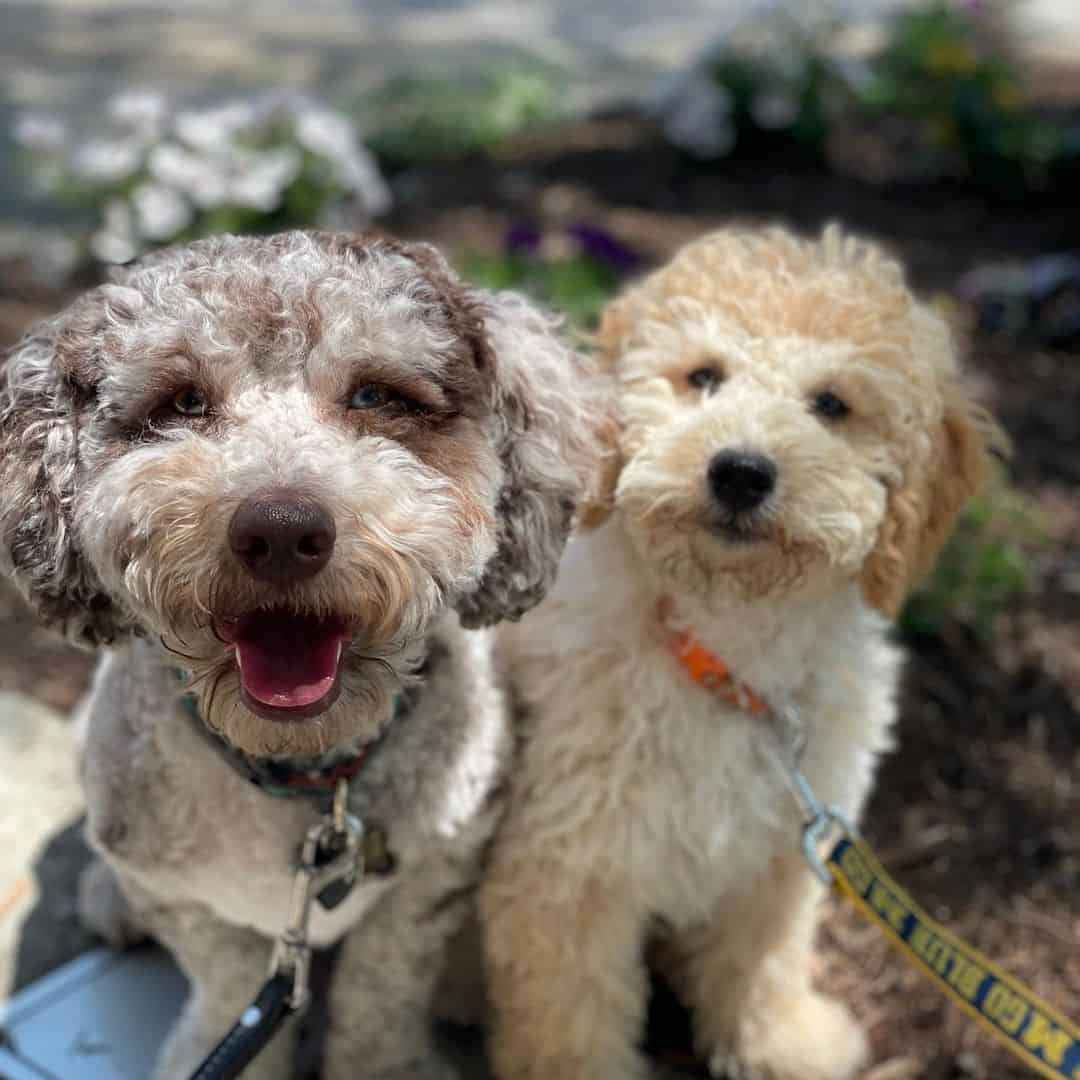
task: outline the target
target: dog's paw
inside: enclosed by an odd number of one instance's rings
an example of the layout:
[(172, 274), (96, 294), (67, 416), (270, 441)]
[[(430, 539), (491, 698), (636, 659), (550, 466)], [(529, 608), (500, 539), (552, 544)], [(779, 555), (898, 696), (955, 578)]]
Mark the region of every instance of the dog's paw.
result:
[(726, 1050), (714, 1052), (709, 1063), (710, 1074), (718, 1080), (852, 1080), (867, 1060), (868, 1046), (862, 1030), (844, 1005), (814, 992), (776, 1003), (776, 1008), (756, 1010), (741, 1023), (736, 1052)]
[(111, 868), (102, 859), (96, 858), (81, 872), (78, 883), (77, 909), (82, 924), (114, 948), (126, 948), (138, 943), (147, 936), (145, 929), (140, 925)]

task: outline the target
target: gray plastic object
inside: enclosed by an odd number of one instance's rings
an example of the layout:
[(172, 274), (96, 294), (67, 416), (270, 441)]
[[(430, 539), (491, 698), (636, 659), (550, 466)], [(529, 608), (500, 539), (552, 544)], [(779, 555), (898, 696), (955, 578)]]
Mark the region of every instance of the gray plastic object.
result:
[(120, 953), (106, 948), (92, 950), (24, 988), (0, 1006), (0, 1080), (144, 1080), (151, 1075), (154, 1060), (187, 995), (186, 980), (163, 950), (147, 945)]

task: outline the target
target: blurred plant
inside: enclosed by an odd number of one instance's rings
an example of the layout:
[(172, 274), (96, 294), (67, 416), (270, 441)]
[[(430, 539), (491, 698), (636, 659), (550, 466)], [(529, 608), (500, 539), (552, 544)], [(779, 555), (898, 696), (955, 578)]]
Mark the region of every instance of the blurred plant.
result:
[(828, 44), (842, 21), (830, 4), (810, 3), (798, 6), (769, 3), (753, 17), (736, 23), (722, 41), (687, 71), (662, 85), (652, 105), (670, 142), (702, 159), (726, 156), (745, 137), (781, 134), (813, 149), (821, 144), (828, 129), (828, 116), (836, 86), (846, 79), (846, 68), (829, 53)]
[(1030, 552), (1045, 544), (1046, 530), (1033, 503), (999, 478), (985, 493), (972, 501), (962, 514), (955, 533), (946, 546), (928, 583), (912, 596), (901, 617), (901, 629), (912, 637), (937, 635), (948, 620), (959, 621), (984, 638), (990, 633), (994, 617), (1029, 589), (1031, 581)]
[(835, 168), (873, 182), (931, 180), (953, 175), (1001, 190), (1043, 185), (1064, 155), (1080, 161), (1080, 134), (1042, 118), (1026, 104), (1022, 79), (1008, 49), (1008, 25), (1000, 11), (1005, 0), (928, 0), (897, 12), (885, 25), (882, 43), (866, 57), (850, 56), (835, 45), (851, 27), (839, 7), (827, 0), (803, 6), (767, 4), (757, 17), (734, 29), (693, 67), (668, 84), (653, 103), (671, 142), (704, 159), (725, 156), (744, 140), (773, 134), (826, 155)]
[(506, 235), (503, 252), (492, 254), (473, 252), (464, 254), (459, 261), (464, 275), (477, 284), (492, 289), (514, 288), (522, 290), (567, 316), (581, 328), (593, 327), (602, 308), (624, 278), (639, 266), (638, 256), (605, 230), (591, 225), (580, 223), (543, 234), (531, 225), (515, 225)]
[(552, 122), (559, 117), (559, 87), (554, 70), (534, 62), (524, 61), (514, 65), (500, 64), (464, 77), (458, 74), (445, 76), (413, 75), (392, 78), (361, 103), (364, 114), (378, 118), (368, 136), (368, 143), (381, 160), (404, 165), (459, 158), (488, 149), (512, 135), (537, 124)]
[(63, 118), (38, 114), (24, 116), (16, 123), (15, 139), (28, 157), (34, 182), (48, 197), (90, 210), (99, 222), (89, 241), (90, 254), (103, 262), (124, 263), (149, 248), (219, 232), (264, 232), (282, 228), (364, 221), (389, 209), (390, 195), (373, 158), (358, 140), (350, 122), (342, 113), (300, 96), (275, 93), (198, 109), (180, 107), (156, 92), (124, 92), (107, 102), (103, 129), (76, 139)]
[(885, 43), (869, 65), (867, 77), (853, 88), (854, 108), (866, 124), (891, 126), (894, 143), (903, 137), (902, 153), (913, 152), (924, 160), (908, 164), (932, 176), (954, 174), (1000, 188), (1040, 182), (1062, 150), (1061, 128), (1040, 118), (1026, 106), (1023, 83), (1017, 66), (1010, 57), (1005, 27), (992, 5), (935, 1), (898, 12), (890, 22)]

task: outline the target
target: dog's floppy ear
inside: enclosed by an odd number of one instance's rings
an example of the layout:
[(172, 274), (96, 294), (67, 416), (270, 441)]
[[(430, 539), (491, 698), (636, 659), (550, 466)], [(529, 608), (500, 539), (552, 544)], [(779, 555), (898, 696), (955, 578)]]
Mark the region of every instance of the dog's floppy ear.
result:
[(580, 500), (586, 497), (600, 476), (606, 413), (595, 373), (559, 334), (558, 321), (519, 295), (508, 292), (492, 293), (463, 285), (433, 245), (398, 240), (374, 232), (356, 235), (314, 233), (312, 238), (326, 250), (361, 260), (376, 250), (408, 258), (422, 275), (447, 324), (465, 345), (489, 395), (489, 436), (502, 463), (502, 483), (496, 506), (497, 546), (476, 588), (457, 598), (455, 605), (463, 625), (471, 629), (519, 617), (538, 603), (552, 582)]
[(944, 389), (944, 412), (933, 439), (929, 454), (903, 485), (891, 493), (886, 516), (876, 546), (866, 562), (862, 577), (863, 594), (869, 604), (891, 618), (898, 614), (911, 590), (929, 574), (965, 502), (980, 490), (986, 480), (992, 454), (1007, 455), (1007, 439), (985, 409), (968, 400), (952, 378)]
[(493, 381), (492, 436), (503, 466), (503, 482), (497, 505), (498, 546), (476, 590), (462, 597), (457, 606), (463, 626), (476, 627), (519, 617), (538, 603), (552, 583), (578, 505), (588, 497), (602, 475), (605, 435), (610, 427), (600, 382), (585, 358), (571, 349), (558, 332), (558, 321), (517, 294), (480, 295), (484, 315), (482, 331), (488, 344)]
[(66, 313), (39, 326), (0, 359), (0, 568), (11, 575), (23, 596), (46, 625), (57, 627), (75, 643), (90, 646), (107, 643), (132, 626), (106, 595), (78, 550), (73, 520), (73, 505), (78, 481), (80, 424), (93, 402), (92, 372), (95, 361), (87, 346), (106, 313), (104, 290), (98, 289), (75, 303)]

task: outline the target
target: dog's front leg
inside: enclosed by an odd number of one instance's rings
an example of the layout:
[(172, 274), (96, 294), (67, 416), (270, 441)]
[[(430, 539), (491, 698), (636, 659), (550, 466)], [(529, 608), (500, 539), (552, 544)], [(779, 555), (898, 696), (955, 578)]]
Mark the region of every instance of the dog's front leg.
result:
[[(154, 908), (139, 914), (151, 933), (172, 952), (190, 982), (190, 992), (183, 1012), (171, 1032), (157, 1063), (154, 1080), (186, 1080), (238, 1019), (266, 980), (271, 943), (255, 932), (230, 925), (199, 904), (179, 907)], [(244, 1080), (288, 1080), (293, 1074), (293, 1059), (296, 1037), (296, 1022), (290, 1020), (244, 1072)]]
[(498, 1080), (643, 1080), (652, 1073), (638, 1047), (643, 1031), (647, 998), (646, 974), (642, 956), (649, 921), (625, 880), (594, 878), (587, 870), (578, 876), (565, 862), (541, 856), (517, 861), (503, 849), (497, 854), (482, 894), (489, 993), (493, 1012), (492, 1058)]
[(774, 859), (766, 879), (725, 895), (711, 922), (676, 935), (660, 958), (660, 964), (687, 1005), (693, 1010), (697, 1047), (715, 1077), (735, 1075), (772, 1080), (851, 1080), (866, 1057), (866, 1039), (845, 1006), (817, 992), (811, 985), (813, 942), (823, 887), (809, 871), (799, 853)]
[(474, 901), (473, 872), (457, 862), (436, 857), (398, 882), (345, 938), (335, 970), (330, 999), (330, 1020), (323, 1080), (448, 1080), (457, 1073), (440, 1055), (433, 1042), (433, 994), (442, 970), (448, 941), (467, 919)]

